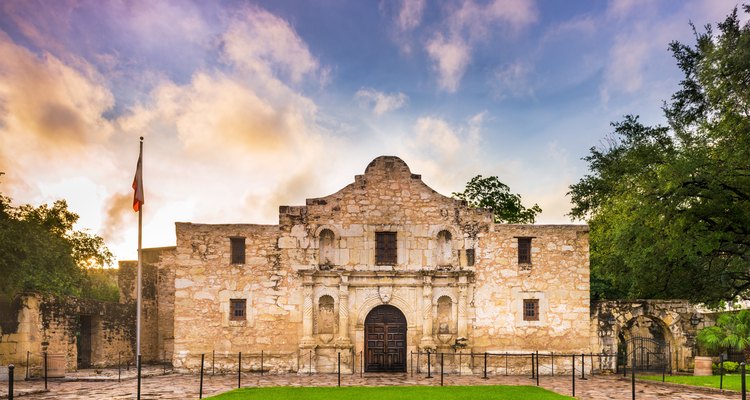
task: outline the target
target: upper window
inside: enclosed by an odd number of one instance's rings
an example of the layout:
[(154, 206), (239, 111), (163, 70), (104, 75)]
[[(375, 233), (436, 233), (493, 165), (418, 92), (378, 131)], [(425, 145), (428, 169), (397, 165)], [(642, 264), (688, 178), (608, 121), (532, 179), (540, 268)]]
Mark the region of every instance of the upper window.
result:
[(245, 264), (245, 237), (230, 237), (231, 249), (231, 264)]
[(523, 299), (523, 317), (524, 321), (539, 321), (539, 299)]
[(397, 261), (396, 232), (376, 232), (376, 265), (395, 265)]
[(466, 255), (467, 265), (469, 266), (473, 266), (475, 263), (475, 249), (466, 249)]
[(526, 237), (518, 237), (518, 264), (531, 264), (531, 242), (532, 238)]
[(230, 299), (230, 320), (237, 321), (246, 320), (246, 299)]

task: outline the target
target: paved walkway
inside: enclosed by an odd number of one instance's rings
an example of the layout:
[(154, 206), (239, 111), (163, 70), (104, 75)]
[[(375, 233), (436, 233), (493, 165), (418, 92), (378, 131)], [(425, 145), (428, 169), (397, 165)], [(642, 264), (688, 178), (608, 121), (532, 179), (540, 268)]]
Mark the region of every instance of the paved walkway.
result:
[[(49, 380), (47, 392), (43, 392), (44, 381), (19, 381), (15, 383), (15, 397), (23, 399), (135, 399), (136, 383), (131, 369), (121, 382), (117, 382), (117, 370), (108, 370), (98, 374), (88, 371), (79, 372), (64, 380)], [(176, 374), (158, 375), (163, 372), (156, 367), (146, 371), (153, 376), (142, 379), (142, 399), (198, 399), (199, 376), (194, 374)], [(722, 394), (682, 386), (657, 384), (638, 381), (636, 385), (636, 398), (640, 400), (715, 400), (740, 399), (740, 394)], [(576, 380), (576, 398), (591, 400), (631, 400), (630, 381), (613, 376), (596, 376), (584, 381)], [(329, 374), (311, 375), (274, 375), (242, 374), (242, 387), (273, 386), (337, 386), (337, 376)], [(413, 377), (407, 374), (366, 374), (361, 378), (357, 375), (342, 375), (341, 386), (435, 385), (440, 385), (440, 376), (428, 379), (423, 375)], [(444, 385), (535, 385), (536, 381), (526, 377), (491, 376), (486, 380), (478, 376), (445, 376)], [(237, 387), (237, 375), (205, 375), (204, 380), (204, 397), (219, 394)], [(571, 376), (541, 376), (540, 386), (564, 395), (571, 395)], [(7, 382), (0, 382), (0, 398), (7, 398)]]

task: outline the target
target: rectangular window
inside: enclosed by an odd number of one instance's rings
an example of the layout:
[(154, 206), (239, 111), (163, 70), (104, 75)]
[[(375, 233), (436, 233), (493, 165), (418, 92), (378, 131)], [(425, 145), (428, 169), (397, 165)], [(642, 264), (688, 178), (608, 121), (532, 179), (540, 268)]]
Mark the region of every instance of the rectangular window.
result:
[(524, 321), (539, 321), (539, 299), (523, 299), (523, 317)]
[(231, 249), (231, 264), (245, 264), (245, 237), (230, 237)]
[(230, 320), (235, 321), (241, 321), (246, 320), (246, 299), (230, 299)]
[(466, 251), (466, 255), (467, 265), (469, 266), (473, 266), (475, 263), (475, 250), (473, 249), (467, 249)]
[(528, 237), (518, 237), (518, 264), (531, 264), (531, 242), (532, 238)]
[(396, 232), (376, 232), (376, 265), (395, 265), (397, 261)]

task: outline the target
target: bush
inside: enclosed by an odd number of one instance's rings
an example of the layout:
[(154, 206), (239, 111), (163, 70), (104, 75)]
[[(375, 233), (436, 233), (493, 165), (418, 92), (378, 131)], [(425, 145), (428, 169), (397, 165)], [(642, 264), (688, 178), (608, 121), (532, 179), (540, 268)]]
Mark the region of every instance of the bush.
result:
[[(739, 369), (739, 363), (730, 361), (724, 361), (723, 363), (724, 373), (734, 373), (738, 371)], [(714, 374), (719, 374), (720, 372), (720, 368), (719, 364), (715, 363), (713, 364), (712, 365), (712, 370)]]

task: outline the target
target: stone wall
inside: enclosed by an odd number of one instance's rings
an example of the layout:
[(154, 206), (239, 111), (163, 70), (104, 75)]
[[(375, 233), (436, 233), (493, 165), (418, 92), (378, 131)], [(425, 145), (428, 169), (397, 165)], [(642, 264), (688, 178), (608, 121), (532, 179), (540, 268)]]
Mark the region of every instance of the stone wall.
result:
[[(365, 320), (369, 312), (382, 303), (396, 306), (406, 317), (406, 351), (450, 351), (458, 338), (468, 339), (465, 351), (522, 351), (588, 352), (590, 348), (589, 303), (588, 230), (587, 226), (494, 225), (491, 211), (468, 208), (464, 202), (440, 195), (426, 185), (397, 157), (378, 157), (350, 185), (329, 196), (307, 200), (305, 206), (280, 206), (279, 226), (178, 224), (175, 269), (175, 366), (194, 369), (202, 353), (218, 352), (224, 354), (271, 352), (278, 355), (269, 367), (278, 371), (334, 372), (338, 352), (346, 371), (364, 349)], [(396, 233), (396, 259), (394, 265), (377, 265), (376, 237), (379, 231)], [(246, 258), (245, 264), (231, 264), (231, 238), (245, 238)], [(247, 318), (242, 321), (232, 321), (229, 317), (230, 299), (247, 299)], [(523, 299), (539, 300), (540, 321), (523, 321)], [(531, 263), (518, 265), (518, 237), (531, 238)], [(476, 368), (468, 358), (461, 370)]]
[[(563, 225), (495, 225), (495, 230), (484, 235), (480, 242), (479, 261), (476, 268), (476, 283), (472, 301), (475, 311), (473, 342), (476, 349), (482, 351), (510, 350), (525, 351), (549, 351), (573, 353), (588, 352), (590, 347), (589, 330), (589, 273), (588, 230), (587, 226)], [(518, 237), (531, 237), (531, 265), (518, 265)], [(538, 299), (540, 315), (539, 321), (523, 321), (523, 299)]]
[[(194, 368), (199, 362), (201, 353), (210, 354), (214, 351), (231, 359), (228, 354), (268, 352), (287, 355), (274, 368), (287, 371), (297, 368), (297, 343), (300, 332), (300, 305), (299, 281), (285, 266), (282, 254), (277, 247), (278, 227), (257, 225), (213, 225), (177, 223), (177, 246), (175, 274), (174, 362), (176, 367)], [(244, 264), (232, 264), (230, 258), (230, 237), (245, 237), (246, 255)], [(230, 299), (246, 299), (247, 317), (240, 322), (229, 319)]]
[(78, 355), (77, 336), (80, 332), (82, 318), (89, 318), (91, 325), (91, 348), (90, 361), (92, 366), (99, 367), (117, 365), (118, 355), (124, 362), (133, 358), (131, 343), (135, 313), (132, 307), (121, 304), (69, 297), (60, 297), (38, 294), (22, 294), (18, 300), (17, 327), (13, 332), (0, 331), (0, 363), (15, 363), (19, 368), (16, 373), (25, 375), (26, 355), (30, 351), (30, 376), (36, 376), (40, 374), (43, 352), (65, 355), (66, 370), (74, 370), (78, 368), (77, 361)]
[[(175, 247), (143, 248), (141, 340), (141, 354), (143, 363), (159, 362), (171, 359), (173, 342), (174, 300), (174, 271)], [(118, 282), (120, 290), (120, 302), (135, 307), (137, 300), (136, 286), (137, 282), (137, 261), (119, 261)], [(136, 347), (135, 336), (131, 346)]]
[[(592, 347), (594, 351), (611, 354), (618, 354), (618, 345), (622, 346), (633, 337), (644, 337), (650, 339), (663, 340), (669, 347), (671, 367), (677, 370), (688, 370), (693, 368), (695, 344), (695, 338), (699, 329), (715, 324), (715, 315), (708, 313), (704, 314), (699, 307), (685, 300), (614, 300), (597, 302), (591, 308)], [(615, 369), (613, 359), (609, 369)]]

